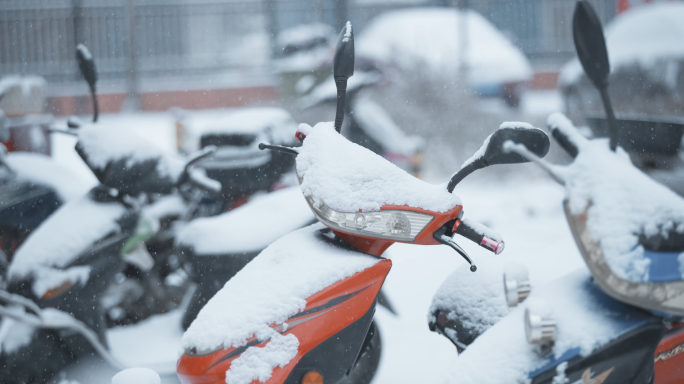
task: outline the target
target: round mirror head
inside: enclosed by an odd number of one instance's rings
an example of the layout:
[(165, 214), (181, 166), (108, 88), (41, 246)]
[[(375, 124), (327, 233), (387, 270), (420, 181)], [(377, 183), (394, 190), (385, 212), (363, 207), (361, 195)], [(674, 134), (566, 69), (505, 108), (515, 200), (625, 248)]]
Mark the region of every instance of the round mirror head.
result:
[(528, 149), (539, 157), (543, 157), (548, 153), (550, 146), (550, 141), (546, 133), (540, 129), (531, 126), (525, 123), (518, 126), (509, 123), (496, 130), (490, 137), (483, 158), (487, 165), (522, 163), (529, 161), (517, 153), (504, 151), (503, 147), (503, 143), (510, 140), (516, 143), (525, 145)]
[(596, 13), (591, 5), (585, 1), (578, 1), (575, 10), (573, 18), (573, 37), (577, 53), (584, 70), (587, 75), (597, 87), (602, 88), (607, 84), (610, 67), (606, 45), (601, 23)]

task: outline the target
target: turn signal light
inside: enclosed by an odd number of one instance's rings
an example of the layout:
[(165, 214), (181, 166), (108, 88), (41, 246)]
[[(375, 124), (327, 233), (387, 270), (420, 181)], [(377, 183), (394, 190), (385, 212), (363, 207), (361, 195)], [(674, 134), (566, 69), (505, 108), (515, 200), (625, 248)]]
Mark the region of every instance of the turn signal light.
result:
[(322, 374), (316, 371), (309, 371), (304, 375), (302, 379), (301, 384), (324, 384), (324, 382)]
[(72, 284), (70, 281), (66, 281), (61, 285), (55, 288), (51, 289), (44, 293), (42, 297), (41, 296), (41, 300), (46, 300), (56, 298), (62, 295), (68, 291), (72, 286)]

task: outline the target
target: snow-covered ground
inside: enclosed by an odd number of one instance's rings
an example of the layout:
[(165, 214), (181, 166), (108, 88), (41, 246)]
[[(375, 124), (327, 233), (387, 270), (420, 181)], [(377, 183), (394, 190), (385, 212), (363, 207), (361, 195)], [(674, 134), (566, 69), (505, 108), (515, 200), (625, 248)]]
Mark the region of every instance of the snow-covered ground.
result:
[[(533, 285), (546, 283), (583, 265), (562, 212), (563, 188), (547, 178), (531, 178), (524, 172), (521, 178), (507, 177), (504, 182), (479, 177), (464, 181), (455, 191), (463, 201), (466, 217), (479, 221), (502, 234), (506, 243), (506, 250), (500, 255), (496, 256), (465, 240), (459, 242), (473, 258), (475, 263), (484, 258), (497, 258), (521, 262), (527, 265)], [(421, 246), (395, 244), (384, 255), (393, 260), (393, 267), (383, 288), (397, 311), (397, 317), (380, 307), (376, 314), (383, 341), (383, 355), (374, 384), (421, 383), (441, 382), (449, 365), (457, 359), (455, 347), (444, 337), (429, 331), (427, 323), (427, 314), (433, 295), (447, 276), (464, 263), (460, 256), (445, 246)], [(115, 355), (128, 364), (157, 368), (162, 377), (162, 383), (179, 383), (172, 371), (180, 349), (180, 312), (176, 311), (149, 319), (135, 326), (115, 329), (109, 333), (108, 341)], [(133, 124), (140, 129), (140, 133), (170, 147), (175, 147), (174, 126), (169, 114), (147, 114), (141, 115), (103, 116), (103, 124)], [(66, 372), (63, 378), (85, 384), (109, 384), (116, 371), (96, 357), (80, 363)], [(67, 163), (83, 172), (89, 172), (73, 150), (74, 138), (60, 135), (54, 137), (54, 155), (57, 161)], [(552, 94), (531, 96), (529, 108), (545, 114), (555, 107)]]

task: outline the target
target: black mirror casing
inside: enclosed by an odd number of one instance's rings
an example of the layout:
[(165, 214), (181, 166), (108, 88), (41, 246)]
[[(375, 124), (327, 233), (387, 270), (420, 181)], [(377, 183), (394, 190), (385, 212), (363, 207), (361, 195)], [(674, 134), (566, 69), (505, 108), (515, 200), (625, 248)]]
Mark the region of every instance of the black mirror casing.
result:
[(614, 152), (618, 142), (618, 130), (615, 116), (608, 92), (608, 86), (610, 66), (606, 43), (601, 23), (592, 6), (586, 0), (582, 0), (577, 2), (573, 18), (573, 37), (579, 60), (585, 72), (599, 92), (606, 112), (609, 127), (610, 147)]
[(355, 53), (354, 46), (354, 36), (352, 27), (349, 21), (341, 31), (336, 44), (333, 60), (333, 75), (337, 90), (337, 100), (336, 115), (334, 125), (338, 133), (341, 132), (345, 109), (346, 99), (346, 91), (348, 78), (352, 76), (354, 72)]
[(348, 22), (342, 29), (337, 39), (333, 61), (333, 77), (336, 78), (340, 77), (347, 78), (353, 76), (354, 72), (355, 55), (354, 38), (353, 30), (350, 23)]
[(524, 145), (533, 153), (542, 158), (548, 153), (550, 146), (550, 141), (547, 134), (543, 131), (537, 128), (507, 127), (497, 129), (490, 137), (489, 143), (482, 158), (486, 164), (486, 166), (498, 164), (505, 164), (524, 163), (529, 161), (522, 156), (514, 152), (505, 152), (502, 145), (509, 140), (515, 143)]
[(539, 129), (530, 127), (525, 127), (505, 126), (496, 130), (489, 138), (483, 155), (466, 165), (453, 175), (447, 186), (448, 192), (453, 192), (455, 186), (467, 176), (477, 170), (492, 165), (522, 163), (529, 161), (517, 153), (511, 152), (506, 152), (502, 145), (507, 141), (525, 145), (528, 149), (539, 157), (543, 157), (548, 153), (550, 146), (550, 141), (547, 134), (543, 131)]
[(585, 1), (578, 1), (576, 7), (573, 18), (573, 36), (575, 45), (579, 60), (586, 74), (597, 87), (601, 88), (607, 85), (610, 68), (609, 60), (604, 36), (601, 23), (596, 13), (589, 3)]
[(76, 51), (76, 57), (78, 64), (80, 72), (83, 77), (90, 87), (95, 87), (96, 83), (98, 79), (98, 76), (94, 60), (87, 47), (82, 44), (78, 44)]
[(76, 49), (76, 57), (80, 72), (83, 77), (88, 84), (90, 89), (93, 105), (93, 122), (97, 122), (99, 113), (99, 109), (96, 94), (96, 84), (98, 79), (98, 75), (94, 60), (90, 52), (86, 46), (82, 44), (79, 44)]

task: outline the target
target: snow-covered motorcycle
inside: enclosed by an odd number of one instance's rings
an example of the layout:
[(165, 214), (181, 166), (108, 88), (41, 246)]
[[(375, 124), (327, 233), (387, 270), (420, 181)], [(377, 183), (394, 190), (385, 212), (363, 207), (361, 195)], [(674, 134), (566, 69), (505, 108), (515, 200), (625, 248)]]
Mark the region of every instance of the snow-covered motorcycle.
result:
[[(337, 115), (334, 123), (319, 123), (313, 128), (302, 123), (297, 135), (304, 145), (297, 149), (265, 144), (261, 147), (290, 153), (295, 156), (301, 191), (310, 209), (321, 222), (286, 235), (269, 246), (230, 280), (205, 306), (183, 336), (184, 352), (178, 363), (177, 373), (183, 383), (250, 383), (256, 380), (267, 383), (368, 383), (373, 378), (380, 357), (381, 345), (373, 319), (377, 297), (391, 266), (391, 261), (380, 256), (395, 242), (427, 245), (446, 244), (470, 262), (472, 271), (478, 269), (453, 238), (457, 233), (498, 254), (503, 250), (503, 241), (485, 227), (462, 217), (463, 209), (460, 199), (451, 193), (456, 184), (475, 170), (496, 164), (525, 162), (522, 156), (503, 152), (501, 145), (508, 139), (523, 143), (539, 156), (546, 155), (550, 142), (544, 132), (528, 125), (506, 123), (491, 135), (482, 147), (446, 185), (432, 185), (415, 178), (369, 150), (351, 142), (339, 134), (343, 120), (347, 79), (353, 74), (354, 51), (351, 24), (347, 22), (338, 39), (334, 61), (334, 76), (338, 91)], [(263, 231), (267, 232), (280, 225), (266, 214), (262, 217)]]

